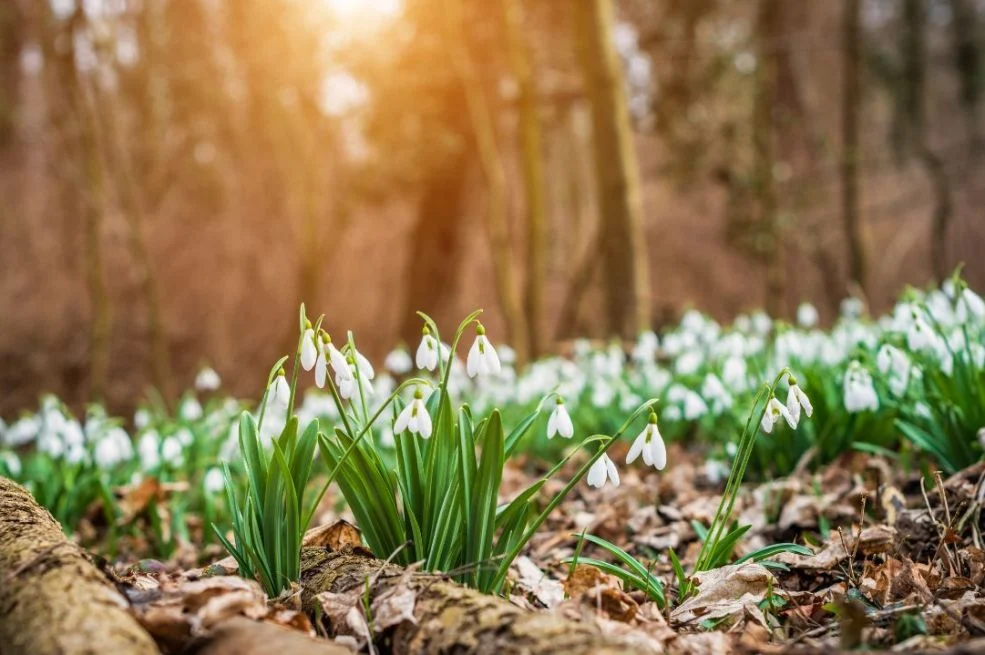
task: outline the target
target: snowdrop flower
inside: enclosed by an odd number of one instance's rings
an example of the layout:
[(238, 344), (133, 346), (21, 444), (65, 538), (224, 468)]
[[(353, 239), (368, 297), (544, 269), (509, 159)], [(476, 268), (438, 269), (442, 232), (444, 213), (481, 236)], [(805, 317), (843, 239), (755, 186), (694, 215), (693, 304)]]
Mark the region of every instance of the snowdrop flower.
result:
[(658, 471), (666, 467), (666, 450), (664, 442), (657, 426), (657, 415), (651, 410), (647, 426), (643, 430), (636, 438), (627, 455), (626, 463), (630, 464), (641, 455), (645, 464), (649, 466), (654, 466)]
[[(160, 464), (160, 457), (161, 441), (157, 432), (153, 430), (146, 432), (138, 439), (137, 452), (141, 462), (141, 468), (146, 471), (154, 469)], [(231, 430), (231, 437), (234, 442), (239, 443), (236, 439), (236, 429), (234, 426)]]
[(134, 424), (137, 430), (144, 430), (150, 424), (151, 418), (150, 412), (144, 408), (139, 408), (134, 415)]
[(195, 379), (195, 387), (198, 391), (203, 392), (215, 391), (221, 386), (221, 379), (215, 370), (210, 367), (205, 367), (199, 371)]
[(340, 374), (336, 374), (336, 383), (338, 387), (340, 396), (344, 399), (351, 399), (359, 392), (360, 388), (368, 395), (374, 395), (374, 390), (371, 383), (361, 367), (357, 372), (357, 365), (351, 356), (348, 359), (348, 375), (344, 376)]
[(516, 361), (516, 351), (508, 345), (504, 344), (498, 348), (498, 353), (501, 363), (511, 367)]
[(344, 379), (352, 376), (352, 371), (348, 360), (344, 354), (333, 344), (330, 336), (324, 332), (323, 337), (324, 348), (327, 354), (328, 361), (336, 376), (336, 382), (338, 383), (340, 379)]
[(305, 371), (310, 371), (315, 365), (319, 354), (314, 331), (309, 321), (306, 321), (306, 328), (302, 336), (301, 343), (300, 361), (302, 366)]
[(879, 409), (879, 402), (870, 373), (856, 360), (852, 362), (845, 375), (844, 384), (844, 402), (846, 410), (850, 413), (857, 413), (868, 410), (873, 411)]
[(654, 361), (658, 352), (659, 340), (656, 334), (653, 331), (647, 330), (640, 333), (632, 352), (632, 359), (639, 364), (650, 362)]
[(161, 445), (161, 456), (162, 460), (166, 461), (175, 466), (180, 466), (183, 462), (183, 449), (181, 444), (176, 437), (169, 437), (164, 439)]
[(16, 453), (7, 451), (0, 453), (0, 462), (12, 478), (19, 476), (22, 470), (21, 463)]
[(222, 471), (216, 467), (211, 467), (206, 473), (203, 479), (203, 487), (206, 492), (213, 495), (220, 493), (225, 488), (225, 481)]
[(842, 317), (848, 319), (856, 319), (860, 317), (864, 310), (864, 303), (860, 298), (850, 297), (842, 300), (840, 307), (840, 312)]
[(703, 361), (703, 356), (699, 351), (693, 350), (689, 350), (681, 355), (675, 363), (675, 369), (678, 374), (683, 375), (691, 375), (697, 372), (701, 366)]
[(916, 352), (936, 348), (937, 342), (936, 335), (932, 330), (925, 320), (914, 311), (912, 316), (912, 320), (907, 331), (907, 345), (910, 350)]
[(468, 354), (466, 366), (467, 373), (470, 378), (475, 378), (478, 374), (486, 375), (499, 373), (501, 369), (501, 364), (495, 349), (485, 336), (485, 328), (480, 322), (476, 324), (476, 337)]
[(431, 334), (430, 329), (425, 325), (422, 331), (422, 340), (416, 352), (415, 362), (418, 368), (433, 371), (437, 368), (439, 360), (439, 350), (437, 341)]
[(193, 397), (189, 397), (182, 402), (179, 412), (181, 418), (187, 421), (195, 421), (199, 419), (203, 416), (203, 408), (197, 399)]
[(591, 487), (598, 488), (603, 487), (607, 480), (611, 480), (614, 486), (619, 486), (620, 482), (618, 471), (615, 465), (607, 454), (602, 454), (600, 458), (595, 461), (590, 468), (587, 475), (587, 482)]
[(817, 309), (811, 304), (807, 302), (800, 304), (797, 310), (797, 322), (801, 327), (809, 329), (815, 327), (819, 320), (819, 314)]
[(683, 413), (686, 420), (691, 421), (697, 420), (703, 416), (708, 412), (708, 406), (698, 393), (689, 390), (684, 398)]
[(432, 433), (432, 421), (423, 400), (422, 390), (416, 388), (412, 402), (405, 407), (398, 416), (393, 429), (395, 435), (408, 431), (412, 434), (419, 434), (423, 438), (429, 438)]
[(813, 407), (810, 400), (797, 383), (796, 379), (791, 376), (788, 379), (789, 388), (786, 405), (789, 414), (793, 421), (792, 427), (796, 428), (801, 416), (801, 409), (805, 413), (807, 417), (811, 417), (813, 412)]
[(701, 394), (706, 400), (711, 401), (715, 413), (720, 414), (725, 410), (731, 408), (733, 404), (733, 400), (732, 396), (725, 387), (720, 379), (713, 373), (708, 373), (705, 377), (702, 385)]
[(40, 420), (33, 416), (27, 416), (18, 420), (9, 426), (5, 434), (4, 443), (7, 445), (15, 448), (32, 442), (38, 437), (41, 430)]
[(979, 320), (985, 318), (985, 300), (980, 296), (969, 288), (965, 287), (961, 293), (959, 300), (970, 315), (972, 317)]
[(407, 351), (401, 347), (393, 350), (387, 356), (384, 361), (384, 367), (392, 373), (396, 375), (402, 375), (408, 372), (412, 369), (414, 363)]
[(375, 370), (370, 361), (361, 353), (357, 350), (353, 348), (355, 355), (355, 363), (358, 368), (359, 375), (366, 380), (373, 380), (375, 377)]
[(771, 394), (761, 423), (761, 427), (764, 433), (770, 434), (774, 427), (781, 419), (785, 420), (792, 429), (796, 429), (797, 425), (787, 408)]
[(328, 343), (325, 338), (325, 334), (321, 333), (318, 338), (319, 343), (317, 348), (318, 352), (316, 358), (314, 369), (315, 369), (315, 383), (318, 388), (323, 389), (326, 383), (328, 366)]
[(723, 365), (721, 378), (726, 386), (738, 392), (746, 390), (749, 384), (748, 367), (746, 360), (742, 357), (738, 355), (734, 355), (726, 359)]
[(108, 469), (130, 459), (133, 455), (132, 444), (128, 435), (122, 428), (117, 427), (110, 430), (96, 445), (93, 455), (95, 463), (101, 468)]
[(268, 390), (269, 396), (273, 403), (277, 405), (287, 406), (290, 398), (290, 388), (286, 378), (285, 370), (281, 369), (275, 376)]
[(558, 396), (556, 400), (556, 405), (549, 418), (547, 426), (547, 438), (551, 439), (556, 435), (570, 439), (573, 435), (574, 431), (573, 424), (565, 406), (563, 398)]

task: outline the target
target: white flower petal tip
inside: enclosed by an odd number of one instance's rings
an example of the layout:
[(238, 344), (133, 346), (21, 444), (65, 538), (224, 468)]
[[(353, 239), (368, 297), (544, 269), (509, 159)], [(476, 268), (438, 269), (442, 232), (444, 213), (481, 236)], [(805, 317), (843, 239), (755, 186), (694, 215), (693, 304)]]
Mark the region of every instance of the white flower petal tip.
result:
[(415, 358), (415, 362), (418, 368), (422, 370), (434, 371), (437, 368), (439, 360), (439, 348), (436, 339), (431, 335), (430, 331), (425, 327), (423, 333), (421, 342), (416, 352)]
[(601, 488), (605, 485), (606, 481), (611, 481), (614, 486), (619, 486), (620, 480), (617, 468), (607, 454), (603, 454), (600, 458), (595, 461), (590, 468), (586, 478), (589, 485), (594, 488)]
[(413, 401), (405, 406), (396, 419), (393, 429), (394, 434), (401, 434), (406, 431), (412, 434), (418, 434), (425, 439), (431, 436), (433, 428), (431, 418), (424, 403), (423, 396), (420, 390), (416, 390)]
[(468, 354), (466, 364), (466, 371), (469, 377), (474, 378), (478, 375), (485, 375), (498, 374), (501, 370), (501, 364), (497, 353), (495, 349), (486, 337), (484, 327), (480, 323), (476, 329), (477, 334)]
[(574, 433), (574, 427), (571, 419), (562, 400), (559, 399), (549, 418), (547, 428), (547, 438), (550, 439), (558, 435), (564, 438), (571, 439)]
[(318, 349), (315, 340), (315, 335), (313, 329), (309, 327), (305, 331), (302, 336), (300, 355), (300, 361), (302, 366), (305, 371), (311, 371), (315, 366), (318, 355)]

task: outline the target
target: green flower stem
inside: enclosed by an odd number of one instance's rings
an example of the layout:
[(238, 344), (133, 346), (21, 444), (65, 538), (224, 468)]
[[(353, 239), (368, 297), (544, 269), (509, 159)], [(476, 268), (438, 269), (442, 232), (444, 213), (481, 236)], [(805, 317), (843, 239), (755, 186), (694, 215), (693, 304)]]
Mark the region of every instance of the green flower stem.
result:
[(419, 378), (410, 378), (400, 384), (362, 428), (359, 433), (343, 453), (338, 462), (330, 474), (311, 507), (302, 525), (306, 530), (318, 506), (338, 472), (350, 453), (366, 434), (370, 432), (372, 426), (383, 412), (407, 386), (423, 384), (427, 386), (432, 385), (429, 381)]
[(560, 492), (553, 498), (527, 529), (514, 547), (508, 552), (500, 563), (492, 586), (492, 590), (499, 590), (505, 581), (509, 567), (546, 519), (580, 481), (595, 462), (601, 458), (608, 450), (625, 432), (636, 419), (658, 402), (655, 398), (643, 404), (628, 418), (617, 432), (610, 437), (606, 435), (592, 435), (579, 445), (584, 445), (595, 440), (603, 440), (603, 445), (576, 473)]

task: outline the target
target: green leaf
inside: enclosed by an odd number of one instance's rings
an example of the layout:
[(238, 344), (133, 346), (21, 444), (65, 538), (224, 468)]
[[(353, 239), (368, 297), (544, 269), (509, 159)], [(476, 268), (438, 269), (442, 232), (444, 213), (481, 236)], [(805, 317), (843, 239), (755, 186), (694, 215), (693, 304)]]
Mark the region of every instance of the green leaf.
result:
[[(466, 561), (471, 564), (478, 565), (486, 560), (491, 554), (496, 523), (496, 503), (502, 476), (504, 460), (504, 435), (499, 410), (493, 410), (485, 429), (478, 471), (472, 496), (472, 502), (468, 520)], [(476, 571), (474, 579), (478, 585), (481, 575)]]
[(760, 562), (781, 553), (789, 552), (804, 556), (811, 556), (814, 554), (812, 550), (801, 545), (790, 543), (777, 543), (758, 549), (743, 556), (736, 560), (734, 564), (741, 564), (747, 562)]

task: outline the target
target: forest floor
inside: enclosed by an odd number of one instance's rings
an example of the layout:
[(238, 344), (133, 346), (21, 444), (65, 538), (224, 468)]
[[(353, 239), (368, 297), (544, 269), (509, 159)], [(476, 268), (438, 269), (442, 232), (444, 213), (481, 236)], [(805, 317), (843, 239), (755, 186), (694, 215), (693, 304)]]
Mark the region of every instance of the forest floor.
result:
[[(583, 624), (640, 652), (714, 653), (721, 652), (828, 652), (860, 648), (901, 652), (968, 648), (970, 640), (985, 637), (985, 553), (982, 542), (982, 509), (985, 496), (985, 464), (973, 467), (935, 485), (922, 485), (920, 471), (906, 472), (888, 459), (857, 452), (818, 472), (801, 471), (785, 479), (746, 486), (735, 509), (739, 522), (753, 526), (736, 549), (735, 556), (770, 544), (792, 542), (810, 546), (813, 556), (782, 553), (772, 559), (783, 566), (732, 565), (700, 574), (697, 594), (677, 603), (676, 580), (666, 553), (674, 549), (687, 569), (701, 547), (695, 525), (710, 524), (720, 498), (721, 482), (709, 480), (701, 462), (676, 448), (670, 453), (674, 465), (663, 473), (627, 471), (620, 485), (597, 492), (580, 485), (538, 532), (514, 566), (508, 601), (523, 612), (542, 613)], [(211, 548), (203, 553), (190, 548), (168, 563), (145, 560), (105, 564), (141, 622), (166, 652), (182, 652), (228, 616), (241, 615), (370, 652), (440, 652), (434, 641), (409, 648), (393, 635), (403, 622), (423, 631), (420, 591), (403, 572), (377, 573), (393, 578), (384, 603), (370, 602), (370, 581), (350, 594), (334, 593), (317, 597), (323, 606), (315, 613), (301, 590), (270, 603), (257, 585), (232, 575), (236, 569), (230, 558), (202, 569), (196, 563), (225, 554)], [(668, 606), (662, 609), (641, 591), (627, 588), (616, 578), (588, 565), (571, 566), (562, 561), (574, 555), (581, 531), (608, 539), (635, 556), (666, 584)], [(357, 529), (328, 509), (319, 517), (323, 527), (310, 531), (307, 545), (362, 555)], [(508, 469), (502, 490), (507, 495), (528, 485), (536, 472), (533, 466)], [(604, 558), (606, 554), (587, 542), (580, 556)], [(474, 649), (461, 652), (485, 652), (478, 637)]]

